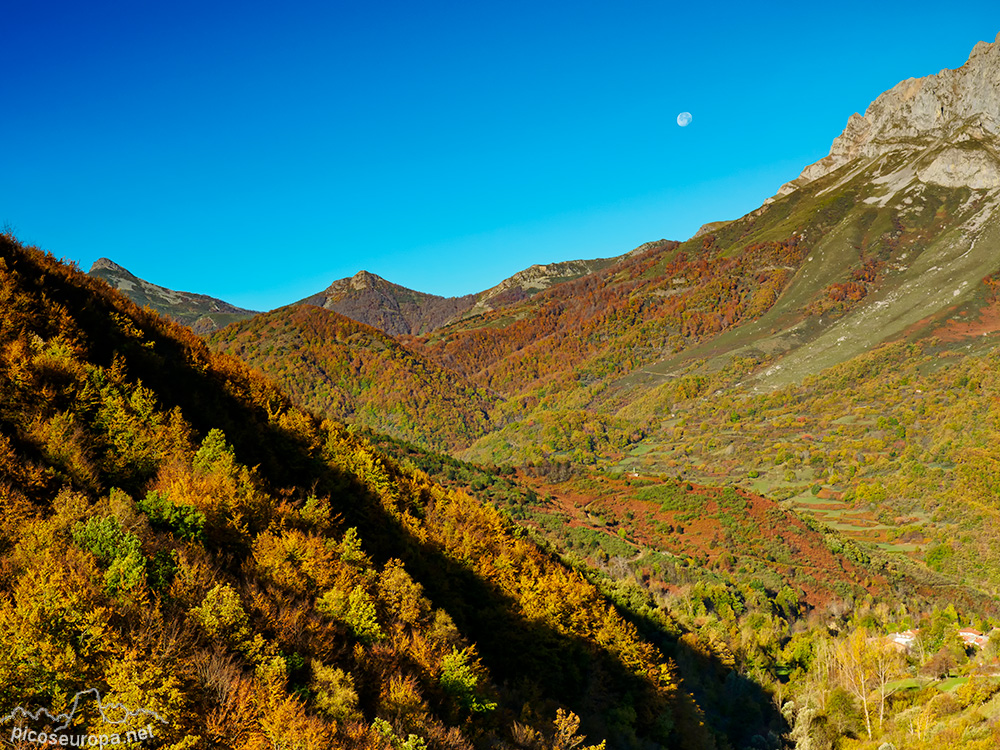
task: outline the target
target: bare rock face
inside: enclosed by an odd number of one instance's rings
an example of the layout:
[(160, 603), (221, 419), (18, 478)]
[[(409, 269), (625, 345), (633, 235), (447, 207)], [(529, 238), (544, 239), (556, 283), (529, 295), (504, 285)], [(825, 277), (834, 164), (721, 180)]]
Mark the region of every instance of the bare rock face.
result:
[(799, 178), (781, 187), (778, 196), (784, 195), (857, 159), (872, 159), (894, 151), (915, 152), (924, 150), (936, 143), (958, 146), (969, 143), (977, 148), (950, 147), (918, 171), (919, 180), (954, 187), (994, 188), (1000, 186), (1000, 98), (1000, 34), (993, 43), (978, 42), (964, 66), (954, 70), (946, 69), (935, 75), (903, 81), (877, 98), (868, 108), (864, 116), (852, 114), (842, 134), (834, 140), (829, 155), (804, 169)]
[(104, 270), (119, 273), (124, 275), (133, 276), (131, 273), (121, 266), (107, 258), (101, 257), (93, 263), (89, 273), (92, 274), (96, 271)]
[(1000, 162), (988, 152), (980, 150), (975, 151), (950, 147), (941, 152), (931, 163), (916, 173), (921, 182), (937, 184), (947, 187), (967, 187), (975, 189), (991, 189), (1000, 188)]

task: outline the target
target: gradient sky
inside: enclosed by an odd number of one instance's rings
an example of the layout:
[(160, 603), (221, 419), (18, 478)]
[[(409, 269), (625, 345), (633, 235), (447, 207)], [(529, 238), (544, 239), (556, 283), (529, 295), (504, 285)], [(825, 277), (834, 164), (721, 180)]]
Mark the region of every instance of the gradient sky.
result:
[[(806, 165), (824, 156), (852, 113), (901, 80), (961, 66), (977, 40), (993, 41), (1000, 29), (996, 0), (948, 6), (935, 2), (754, 3), (588, 2), (256, 2), (2, 0), (1, 29), (0, 220), (25, 241), (88, 268), (99, 256), (109, 257), (145, 279), (171, 288), (206, 293), (246, 307), (265, 310), (306, 296), (363, 268), (408, 287), (446, 296), (477, 292), (534, 263), (618, 255), (650, 239), (687, 239), (704, 222), (737, 217), (755, 208)], [(688, 128), (675, 124), (682, 110), (694, 115)]]

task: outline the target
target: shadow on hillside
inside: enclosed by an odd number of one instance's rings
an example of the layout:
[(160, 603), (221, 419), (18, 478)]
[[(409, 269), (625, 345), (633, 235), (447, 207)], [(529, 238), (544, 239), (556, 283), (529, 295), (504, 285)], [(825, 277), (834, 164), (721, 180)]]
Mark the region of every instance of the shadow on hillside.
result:
[[(672, 710), (644, 678), (632, 673), (608, 651), (582, 638), (568, 636), (547, 625), (521, 616), (517, 602), (464, 564), (445, 555), (439, 547), (416, 538), (383, 508), (381, 501), (354, 478), (325, 464), (299, 436), (270, 422), (265, 408), (253, 405), (251, 393), (232, 395), (222, 377), (209, 368), (192, 366), (205, 346), (188, 332), (144, 314), (144, 341), (124, 336), (109, 317), (132, 305), (95, 281), (70, 273), (50, 274), (43, 288), (49, 299), (63, 304), (88, 336), (92, 362), (108, 366), (116, 354), (125, 358), (129, 373), (153, 390), (166, 410), (178, 407), (201, 436), (214, 426), (223, 430), (242, 464), (259, 467), (260, 476), (273, 487), (304, 486), (339, 501), (346, 524), (358, 527), (367, 552), (379, 563), (399, 557), (435, 606), (447, 610), (464, 636), (476, 643), (483, 661), (501, 690), (503, 708), (493, 720), (509, 724), (528, 709), (550, 722), (557, 705), (565, 706), (583, 718), (582, 730), (592, 738), (607, 737), (614, 748), (725, 748), (764, 747), (752, 737), (786, 729), (767, 694), (753, 683), (729, 671), (712, 656), (693, 652), (680, 642), (658, 644), (690, 675), (690, 686), (705, 710), (707, 732), (685, 690), (679, 692), (672, 709), (676, 722), (668, 737), (661, 718)], [(649, 623), (636, 623), (648, 635)]]

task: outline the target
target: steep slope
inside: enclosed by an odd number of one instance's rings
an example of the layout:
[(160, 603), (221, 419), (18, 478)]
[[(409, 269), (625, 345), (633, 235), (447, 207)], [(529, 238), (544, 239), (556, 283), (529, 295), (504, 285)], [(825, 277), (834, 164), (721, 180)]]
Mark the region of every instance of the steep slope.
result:
[(455, 323), (424, 337), (403, 340), (445, 366), (509, 397), (566, 403), (568, 392), (577, 391), (576, 403), (586, 405), (592, 398), (583, 391), (590, 388), (603, 389), (608, 380), (628, 374), (637, 367), (657, 361), (666, 352), (678, 351), (763, 314), (781, 293), (806, 251), (796, 236), (764, 243), (739, 244), (731, 253), (722, 253), (712, 235), (694, 243), (656, 242), (598, 271), (539, 293), (525, 302)]
[(477, 295), (476, 304), (462, 316), (471, 317), (518, 303), (550, 287), (594, 273), (614, 263), (616, 259), (577, 260), (534, 265), (513, 275), (499, 284)]
[(460, 297), (444, 298), (419, 292), (394, 284), (366, 271), (361, 271), (351, 278), (338, 280), (324, 291), (306, 298), (298, 303), (323, 307), (392, 335), (428, 333), (454, 321), (518, 303), (543, 290), (597, 271), (612, 263), (615, 259), (569, 261), (531, 266), (483, 292)]
[(422, 333), (436, 328), (466, 312), (475, 303), (475, 295), (451, 298), (446, 298), (419, 292), (394, 284), (366, 271), (360, 271), (353, 277), (336, 281), (324, 291), (301, 300), (299, 304), (314, 305), (340, 314), (392, 335)]
[[(5, 236), (0, 237), (0, 645), (0, 701), (5, 723), (28, 717), (14, 707), (60, 711), (85, 690), (98, 690), (104, 702), (126, 705), (137, 724), (154, 712), (161, 746), (251, 748), (282, 742), (305, 748), (577, 746), (575, 720), (556, 708), (581, 714), (585, 731), (611, 737), (615, 747), (716, 747), (671, 664), (587, 582), (527, 540), (497, 511), (435, 484), (419, 471), (401, 468), (339, 426), (296, 409), (278, 389), (231, 358), (212, 354), (192, 333), (139, 308), (105, 285)], [(783, 730), (766, 697), (758, 691), (760, 731)], [(99, 717), (88, 715), (75, 732), (108, 733)]]
[[(923, 78), (905, 80), (876, 99), (863, 116), (852, 115), (843, 134), (834, 141), (829, 156), (806, 168), (757, 214), (751, 232), (757, 236), (794, 230), (812, 240), (811, 265), (794, 278), (783, 303), (757, 325), (741, 332), (741, 339), (754, 341), (753, 350), (788, 355), (761, 376), (765, 388), (795, 381), (826, 366), (842, 362), (882, 342), (903, 336), (928, 335), (960, 309), (973, 318), (983, 316), (989, 304), (982, 281), (1000, 268), (1000, 36), (997, 42), (977, 44), (965, 66)], [(825, 326), (781, 325), (781, 317), (792, 312), (795, 304), (820, 317), (834, 295), (860, 297), (852, 310)], [(841, 213), (833, 229), (818, 236), (805, 217), (823, 210)], [(988, 322), (977, 333), (996, 333), (998, 325)], [(821, 287), (828, 299), (815, 294)]]
[(306, 408), (437, 450), (460, 450), (490, 430), (488, 413), (497, 399), (438, 366), (414, 355), (389, 336), (376, 329), (327, 310), (308, 305), (292, 305), (236, 323), (212, 334), (207, 340), (212, 349), (236, 356), (269, 376)]
[(140, 279), (121, 266), (105, 258), (101, 258), (92, 265), (89, 275), (103, 280), (141, 306), (148, 306), (169, 318), (190, 327), (197, 333), (206, 333), (224, 326), (231, 322), (253, 316), (256, 312), (236, 307), (226, 302), (205, 295), (171, 290)]
[(972, 340), (995, 341), (1000, 331), (1000, 316), (993, 290), (1000, 265), (1000, 203), (998, 121), (1000, 43), (981, 43), (963, 68), (900, 84), (874, 102), (865, 117), (854, 116), (827, 156), (759, 209), (735, 221), (714, 225), (684, 243), (659, 243), (578, 280), (548, 290), (524, 302), (458, 322), (406, 343), (426, 356), (507, 397), (503, 432), (487, 437), (468, 456), (496, 461), (537, 459), (540, 430), (570, 410), (601, 414), (645, 430), (667, 397), (674, 401), (723, 372), (736, 371), (743, 386), (764, 391), (795, 383), (893, 340), (919, 341), (939, 337), (958, 348)]

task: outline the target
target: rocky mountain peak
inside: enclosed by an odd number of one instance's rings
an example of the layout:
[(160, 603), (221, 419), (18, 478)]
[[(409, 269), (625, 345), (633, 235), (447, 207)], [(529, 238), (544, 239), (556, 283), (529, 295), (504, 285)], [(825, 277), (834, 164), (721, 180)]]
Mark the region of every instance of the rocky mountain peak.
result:
[(103, 270), (110, 271), (129, 276), (134, 276), (128, 270), (107, 258), (102, 257), (95, 261), (92, 265), (89, 273), (92, 274), (96, 271)]
[(894, 151), (917, 152), (938, 145), (949, 145), (929, 163), (921, 165), (920, 180), (938, 184), (979, 188), (1000, 187), (1000, 157), (995, 150), (1000, 143), (1000, 38), (999, 34), (995, 42), (977, 42), (966, 64), (957, 69), (945, 69), (934, 75), (902, 81), (873, 101), (863, 116), (856, 113), (851, 116), (843, 133), (834, 140), (829, 155), (804, 169), (799, 178), (781, 187), (780, 197), (857, 159), (873, 159)]
[(350, 287), (356, 290), (362, 290), (374, 285), (377, 281), (381, 280), (379, 277), (364, 270), (361, 270), (350, 279)]

